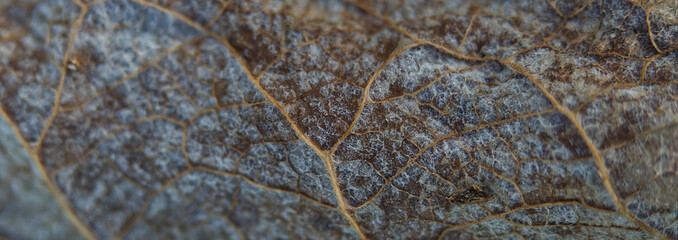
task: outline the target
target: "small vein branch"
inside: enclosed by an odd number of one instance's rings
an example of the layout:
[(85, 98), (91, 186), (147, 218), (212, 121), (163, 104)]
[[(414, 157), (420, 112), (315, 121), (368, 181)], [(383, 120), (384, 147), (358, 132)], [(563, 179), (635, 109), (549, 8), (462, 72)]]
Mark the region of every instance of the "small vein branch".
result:
[(616, 193), (612, 184), (609, 178), (608, 171), (605, 165), (599, 149), (595, 145), (584, 129), (576, 113), (561, 105), (549, 91), (532, 75), (524, 69), (516, 64), (505, 60), (497, 60), (505, 65), (509, 66), (518, 72), (528, 77), (543, 93), (557, 110), (568, 118), (576, 128), (581, 137), (582, 137), (593, 156), (598, 169), (598, 173), (602, 181), (604, 186), (620, 213), (638, 225), (644, 230), (661, 239), (666, 239), (666, 237), (655, 230), (629, 213), (625, 206)]

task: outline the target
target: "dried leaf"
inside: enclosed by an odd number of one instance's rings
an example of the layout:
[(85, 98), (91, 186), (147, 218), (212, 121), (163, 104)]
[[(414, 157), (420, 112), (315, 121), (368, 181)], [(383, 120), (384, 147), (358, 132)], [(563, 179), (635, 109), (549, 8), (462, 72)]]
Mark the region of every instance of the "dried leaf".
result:
[[(63, 209), (85, 238), (164, 239), (186, 238), (283, 239), (374, 239), (577, 238), (678, 239), (678, 1), (587, 0), (454, 1), (378, 0), (285, 0), (275, 1), (253, 0), (0, 0), (0, 107), (25, 147), (45, 181)], [(0, 234), (10, 237), (15, 233), (0, 222)], [(56, 233), (36, 231), (34, 238)], [(15, 180), (2, 174), (3, 183)]]

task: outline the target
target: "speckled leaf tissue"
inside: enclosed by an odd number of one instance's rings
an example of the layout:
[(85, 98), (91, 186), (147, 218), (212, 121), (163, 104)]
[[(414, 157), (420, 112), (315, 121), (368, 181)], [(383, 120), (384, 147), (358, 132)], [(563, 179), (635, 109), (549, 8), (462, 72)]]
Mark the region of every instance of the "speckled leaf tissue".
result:
[(503, 0), (485, 1), (347, 0), (0, 0), (0, 187), (0, 239), (446, 239), (678, 239), (678, 0)]

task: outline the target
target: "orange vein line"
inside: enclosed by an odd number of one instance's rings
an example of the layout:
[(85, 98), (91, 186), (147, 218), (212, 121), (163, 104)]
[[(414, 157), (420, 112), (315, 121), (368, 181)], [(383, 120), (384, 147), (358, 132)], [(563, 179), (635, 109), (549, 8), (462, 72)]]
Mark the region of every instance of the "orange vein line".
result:
[(141, 63), (141, 67), (132, 73), (123, 77), (111, 85), (97, 92), (95, 95), (83, 100), (76, 104), (71, 106), (66, 106), (60, 107), (61, 111), (73, 111), (81, 108), (85, 106), (92, 101), (98, 98), (107, 93), (111, 92), (121, 85), (130, 80), (138, 76), (142, 73), (153, 67), (157, 67), (159, 62), (171, 54), (175, 53), (181, 50), (185, 47), (191, 44), (198, 42), (206, 37), (205, 35), (201, 35), (197, 37), (177, 45), (170, 49), (166, 49), (155, 58), (147, 62)]
[[(540, 115), (552, 112), (555, 109), (551, 108), (542, 111), (530, 113), (512, 117), (508, 119), (503, 120), (496, 122), (483, 124), (476, 127), (455, 133), (450, 135), (444, 136), (428, 145), (422, 149), (413, 157), (401, 168), (391, 177), (387, 179), (382, 187), (369, 199), (355, 208), (358, 209), (363, 207), (367, 205), (375, 199), (386, 187), (390, 183), (403, 172), (412, 165), (420, 165), (416, 161), (424, 152), (433, 147), (439, 143), (448, 139), (455, 138), (464, 134), (486, 128), (491, 127), (519, 119)], [(452, 183), (438, 174), (431, 171), (427, 167), (419, 166), (423, 169), (429, 173), (454, 186), (455, 184)], [(468, 151), (466, 151), (469, 156)], [(479, 166), (482, 164), (478, 164)]]
[(677, 125), (678, 125), (678, 121), (672, 121), (653, 128), (651, 128), (636, 134), (633, 138), (614, 145), (602, 150), (603, 154), (617, 149), (622, 148), (634, 142), (643, 137), (656, 132), (664, 129), (673, 127)]
[(373, 16), (378, 18), (383, 21), (392, 29), (404, 35), (418, 43), (423, 44), (427, 44), (432, 46), (452, 56), (463, 60), (476, 61), (485, 61), (492, 58), (486, 57), (481, 58), (472, 56), (464, 55), (460, 53), (439, 44), (429, 41), (421, 39), (397, 26), (389, 19), (385, 17), (380, 15), (370, 8), (352, 0), (348, 0), (348, 2), (356, 6), (362, 10)]
[(442, 235), (447, 232), (453, 230), (457, 230), (466, 228), (471, 226), (477, 224), (493, 219), (502, 218), (507, 215), (516, 212), (523, 210), (533, 209), (542, 207), (546, 207), (563, 205), (567, 205), (569, 204), (578, 206), (582, 208), (593, 210), (599, 212), (603, 211), (607, 212), (607, 210), (593, 207), (583, 204), (577, 201), (573, 201), (568, 201), (551, 202), (532, 205), (527, 205), (508, 210), (508, 211), (495, 215), (493, 215), (483, 218), (469, 222), (463, 224), (452, 226), (443, 231)]
[(460, 50), (467, 38), (467, 37), (471, 30), (474, 23), (480, 12), (482, 8), (478, 8), (473, 14), (470, 21), (460, 42), (459, 43), (459, 44), (455, 50), (458, 51)]
[[(469, 60), (485, 60), (489, 59), (498, 61), (503, 64), (511, 67), (517, 71), (527, 76), (543, 93), (557, 110), (566, 116), (575, 126), (580, 134), (584, 139), (594, 158), (600, 175), (606, 189), (617, 206), (621, 214), (633, 221), (639, 226), (653, 235), (661, 239), (668, 239), (631, 215), (623, 205), (616, 194), (608, 176), (607, 171), (599, 151), (592, 142), (592, 140), (584, 130), (575, 113), (559, 104), (556, 100), (537, 79), (519, 66), (511, 62), (505, 60), (488, 57), (478, 59), (476, 58), (462, 55), (443, 46), (427, 41), (422, 40), (417, 38), (412, 34), (396, 26), (387, 18), (378, 14), (371, 9), (361, 4), (351, 0), (350, 2), (372, 15), (381, 19), (386, 22), (395, 30), (417, 41), (417, 42), (430, 44), (439, 49), (440, 49), (453, 56)], [(595, 1), (592, 0), (583, 7), (579, 9), (571, 15), (575, 15), (588, 6)], [(652, 42), (659, 53), (664, 53), (655, 46), (653, 40)]]
[(577, 15), (582, 11), (587, 8), (595, 2), (598, 0), (591, 0), (589, 1), (581, 7), (570, 14), (571, 15), (566, 16), (566, 20), (567, 19), (571, 18)]
[(391, 20), (387, 18), (378, 13), (369, 7), (361, 3), (356, 0), (346, 0), (346, 2), (350, 3), (371, 15), (383, 21), (392, 29), (416, 41), (418, 38), (411, 33), (403, 30), (395, 25)]
[[(514, 63), (492, 57), (478, 58), (466, 56), (462, 55), (443, 46), (427, 41), (419, 39), (412, 34), (398, 27), (387, 18), (378, 14), (371, 9), (359, 3), (351, 1), (353, 4), (388, 23), (393, 29), (413, 39), (418, 42), (429, 44), (453, 56), (469, 60), (495, 60), (505, 65), (510, 66), (517, 71), (528, 77), (543, 93), (557, 110), (566, 116), (576, 126), (578, 131), (586, 143), (593, 155), (600, 175), (606, 189), (611, 196), (615, 204), (623, 215), (636, 223), (640, 227), (654, 235), (662, 239), (666, 239), (666, 237), (660, 234), (630, 214), (623, 205), (616, 194), (608, 176), (607, 171), (599, 151), (593, 144), (592, 141), (576, 117), (575, 113), (559, 104), (557, 101), (536, 78)], [(578, 10), (575, 14), (584, 9), (594, 1), (590, 1), (585, 6)], [(657, 50), (661, 53), (663, 51)]]
[(58, 112), (59, 106), (60, 96), (61, 96), (66, 75), (68, 71), (66, 66), (67, 66), (69, 59), (69, 52), (70, 52), (76, 35), (88, 10), (87, 6), (80, 5), (82, 11), (74, 23), (69, 34), (69, 38), (67, 44), (62, 61), (61, 66), (61, 73), (58, 86), (56, 92), (52, 112), (45, 123), (45, 125), (38, 139), (38, 141), (34, 149), (37, 153), (39, 151), (40, 147), (45, 136), (47, 132), (55, 118)]
[(19, 130), (6, 113), (4, 109), (0, 108), (0, 115), (6, 118), (12, 127), (23, 146), (29, 154), (44, 181), (50, 191), (66, 214), (70, 221), (74, 224), (76, 228), (82, 235), (85, 239), (96, 239), (91, 230), (78, 218), (69, 202), (61, 193), (50, 179), (44, 167), (41, 162), (38, 152), (43, 139), (56, 116), (58, 111), (58, 105), (62, 91), (65, 78), (67, 72), (66, 67), (68, 60), (70, 50), (72, 47), (75, 36), (84, 18), (88, 11), (88, 6), (78, 2), (73, 2), (80, 7), (81, 12), (72, 25), (61, 65), (61, 73), (57, 90), (55, 96), (52, 112), (47, 120), (43, 129), (39, 137), (35, 148), (32, 148), (28, 142), (23, 138)]
[(226, 176), (237, 178), (239, 178), (257, 187), (272, 191), (280, 192), (291, 195), (296, 196), (320, 206), (330, 209), (337, 210), (337, 208), (333, 206), (310, 197), (300, 193), (289, 190), (286, 190), (281, 188), (277, 188), (262, 184), (255, 181), (244, 175), (215, 169), (203, 166), (196, 166), (192, 167), (192, 171), (202, 171), (217, 175)]
[(552, 8), (556, 13), (558, 15), (561, 17), (566, 18), (566, 17), (557, 7), (551, 0), (545, 0)]
[[(527, 76), (545, 95), (558, 111), (565, 115), (576, 126), (579, 133), (584, 139), (594, 158), (600, 175), (606, 189), (622, 214), (634, 222), (640, 227), (661, 239), (666, 239), (666, 237), (660, 234), (642, 222), (631, 215), (623, 205), (616, 194), (608, 176), (607, 171), (599, 151), (583, 128), (581, 124), (578, 120), (576, 114), (558, 103), (556, 99), (552, 96), (540, 82), (525, 70), (513, 63), (505, 60), (488, 57), (478, 59), (476, 58), (462, 55), (443, 46), (416, 38), (414, 35), (398, 27), (387, 18), (378, 14), (371, 9), (361, 4), (351, 0), (350, 2), (372, 15), (381, 19), (386, 22), (395, 30), (417, 41), (417, 42), (430, 44), (439, 49), (440, 49), (453, 56), (469, 60), (484, 60), (489, 59), (498, 61), (503, 64), (511, 67), (517, 71)], [(572, 15), (575, 15), (593, 2), (592, 0)], [(658, 49), (656, 50), (660, 53), (664, 53)]]
[(290, 124), (299, 137), (319, 155), (323, 159), (331, 181), (335, 194), (340, 212), (347, 218), (354, 229), (361, 239), (366, 239), (366, 237), (353, 217), (348, 211), (348, 208), (341, 192), (337, 177), (334, 169), (334, 165), (331, 163), (330, 156), (324, 152), (304, 134), (284, 110), (284, 109), (268, 92), (264, 91), (260, 84), (255, 79), (251, 72), (245, 67), (246, 65), (243, 59), (238, 55), (236, 50), (224, 39), (218, 37), (219, 40), (230, 50), (232, 54), (238, 61), (243, 69), (247, 74), (252, 83), (264, 94), (266, 98), (276, 106), (281, 112)]
[(325, 154), (331, 155), (345, 138), (351, 133), (351, 130), (357, 122), (363, 110), (367, 103), (368, 96), (372, 85), (381, 71), (398, 55), (404, 51), (417, 46), (421, 44), (414, 43), (409, 45), (405, 46), (398, 50), (393, 52), (381, 65), (373, 74), (370, 78), (364, 90), (361, 102), (352, 122), (350, 124), (345, 133), (341, 136), (330, 150)]
[(175, 186), (176, 187), (172, 187), (177, 190), (177, 194), (186, 201), (196, 205), (203, 211), (213, 215), (212, 217), (225, 219), (224, 220), (230, 225), (231, 225), (238, 235), (242, 240), (248, 239), (246, 236), (233, 221), (230, 216), (226, 214), (220, 213), (215, 212), (202, 205), (201, 205), (192, 198), (189, 196), (187, 196), (183, 193)]
[(577, 117), (577, 114), (561, 105), (549, 91), (533, 76), (521, 67), (511, 62), (502, 60), (498, 60), (503, 64), (511, 67), (520, 73), (528, 77), (543, 93), (549, 100), (555, 108), (569, 119), (577, 129), (579, 133), (585, 141), (594, 158), (596, 164), (598, 168), (598, 173), (608, 193), (619, 210), (621, 214), (631, 220), (646, 231), (661, 239), (667, 239), (666, 237), (660, 234), (652, 228), (647, 225), (630, 214), (617, 195), (608, 176), (608, 171), (598, 148), (593, 143), (591, 139), (586, 132)]
[(227, 47), (232, 56), (238, 61), (250, 80), (270, 102), (274, 104), (281, 112), (283, 114), (299, 137), (301, 139), (317, 153), (323, 160), (328, 171), (338, 204), (340, 212), (345, 216), (361, 239), (366, 239), (366, 237), (353, 217), (349, 212), (340, 189), (335, 171), (329, 155), (324, 152), (305, 135), (294, 122), (284, 109), (268, 92), (264, 91), (259, 83), (247, 66), (245, 62), (234, 47), (224, 38), (187, 18), (187, 17), (169, 10), (164, 7), (157, 4), (148, 2), (144, 0), (135, 0), (137, 3), (158, 9), (159, 10), (171, 15), (193, 27), (207, 33), (211, 36), (219, 40), (223, 45)]
[(157, 195), (162, 193), (177, 180), (184, 176), (193, 170), (189, 168), (180, 172), (172, 178), (167, 181), (157, 190), (149, 194), (143, 204), (139, 209), (135, 215), (128, 219), (128, 221), (122, 226), (120, 231), (112, 238), (114, 239), (120, 239), (126, 235), (136, 224), (139, 221), (143, 218), (143, 216), (150, 205)]
[(652, 32), (652, 28), (650, 22), (650, 18), (649, 20), (650, 15), (648, 11), (644, 6), (640, 5), (638, 6), (641, 7), (645, 13), (645, 22), (647, 25), (647, 29), (650, 40), (651, 43), (655, 50), (660, 54), (664, 54), (665, 52), (661, 50), (657, 44), (656, 43), (655, 38)]

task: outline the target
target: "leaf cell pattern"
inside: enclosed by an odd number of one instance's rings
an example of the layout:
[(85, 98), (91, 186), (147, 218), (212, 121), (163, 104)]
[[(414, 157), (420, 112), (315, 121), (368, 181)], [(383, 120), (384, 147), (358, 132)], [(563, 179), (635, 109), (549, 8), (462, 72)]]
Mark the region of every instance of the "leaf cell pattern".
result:
[[(24, 158), (3, 151), (3, 167), (2, 184), (44, 180), (44, 187), (37, 190), (48, 203), (52, 191), (56, 200), (50, 209), (59, 208), (86, 239), (172, 239), (195, 238), (254, 239), (522, 239), (595, 238), (678, 239), (678, 58), (678, 2), (671, 0), (636, 1), (630, 0), (519, 0), (515, 1), (321, 0), (10, 0), (0, 1), (0, 111), (9, 123), (6, 132), (17, 132)], [(9, 197), (0, 199), (0, 237), (26, 236), (32, 238), (62, 236), (63, 232), (4, 228), (5, 219), (21, 213), (2, 210), (17, 202)], [(41, 176), (21, 174), (31, 164)], [(453, 200), (472, 193), (473, 188), (483, 197), (468, 196), (469, 201)]]

